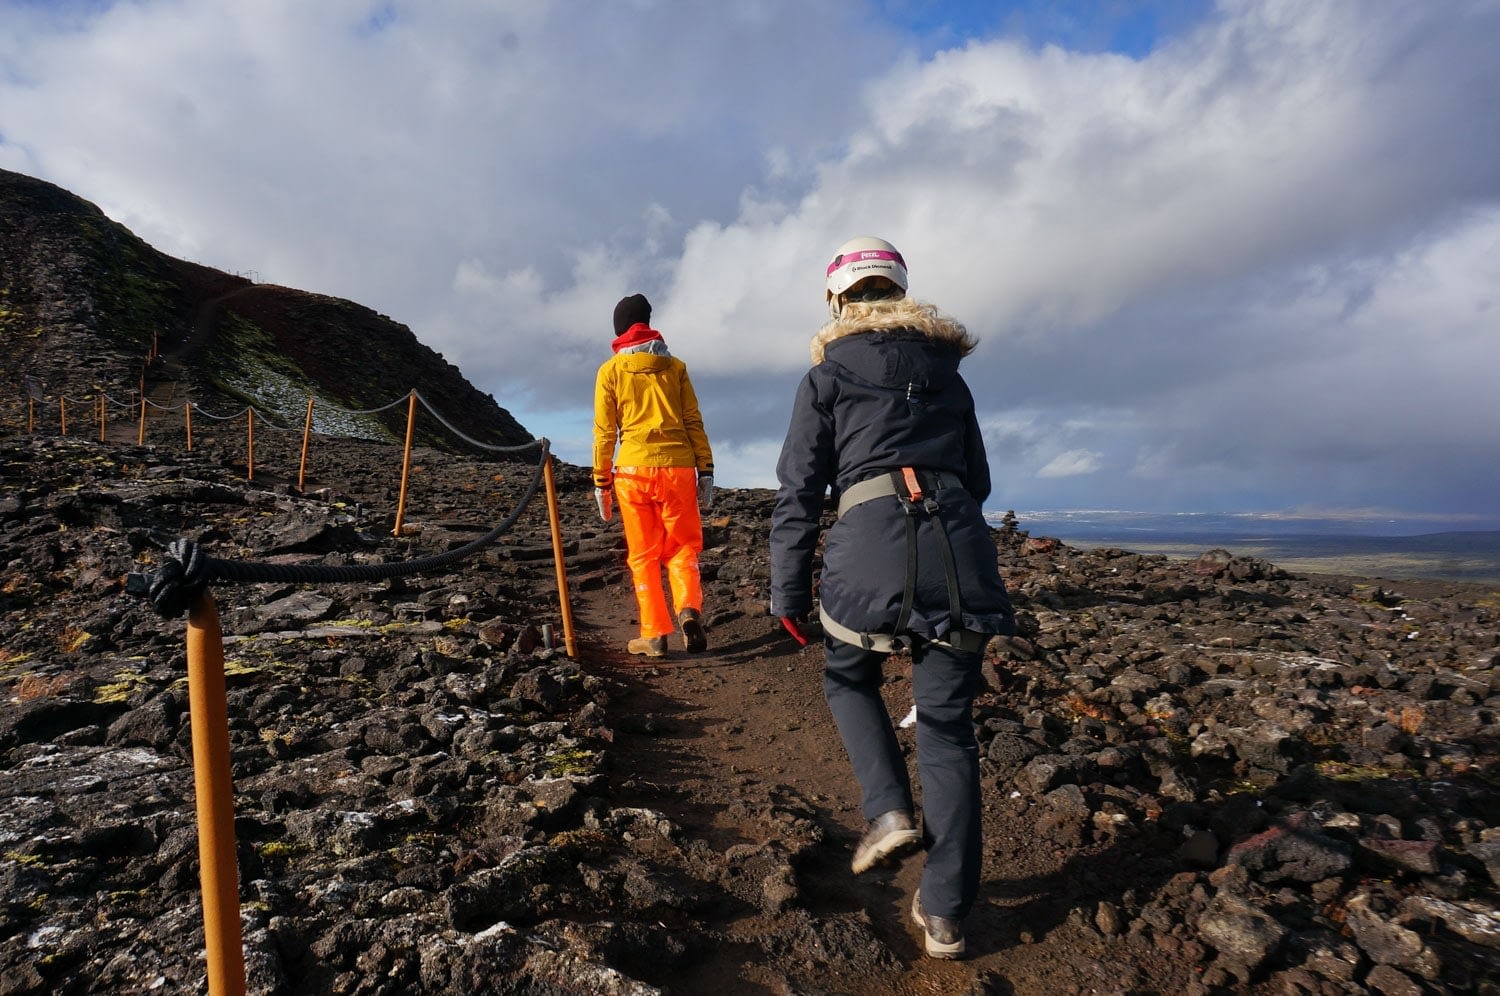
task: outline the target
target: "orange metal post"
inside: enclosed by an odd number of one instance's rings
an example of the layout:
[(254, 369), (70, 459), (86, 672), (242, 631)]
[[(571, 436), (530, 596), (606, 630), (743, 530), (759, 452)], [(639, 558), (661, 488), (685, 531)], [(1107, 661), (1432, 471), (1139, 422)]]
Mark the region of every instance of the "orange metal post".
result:
[(556, 573), (563, 626), (566, 652), (570, 658), (576, 658), (575, 639), (560, 526), (560, 521), (553, 467), (554, 458), (549, 454), (544, 465), (544, 476)]
[(147, 399), (144, 393), (141, 394), (141, 406), (139, 419), (138, 438), (138, 445), (144, 445), (145, 439), (145, 435), (147, 404)]
[(62, 436), (67, 436), (67, 423), (66, 400), (66, 396), (60, 396), (59, 400), (60, 412), (60, 427)]
[(310, 440), (312, 420), (314, 405), (314, 400), (310, 395), (307, 401), (306, 413), (297, 487), (299, 492), (304, 491), (306, 462)]
[(98, 398), (96, 406), (100, 433), (100, 442), (103, 443), (107, 441), (107, 425), (106, 400), (102, 393)]
[(28, 427), (27, 432), (32, 434), (35, 430), (35, 398), (28, 398), (28, 418), (27, 423)]
[(393, 535), (399, 537), (402, 533), (410, 467), (410, 458), (413, 439), (417, 394), (413, 388), (409, 396), (409, 410), (403, 457), (402, 473)]
[(247, 481), (253, 480), (254, 466), (254, 408), (247, 408)]
[(222, 635), (217, 609), (211, 595), (206, 592), (190, 608), (187, 635), (190, 708), (200, 860), (200, 873), (210, 996), (243, 996), (246, 990), (240, 914)]
[(192, 405), (191, 401), (184, 401), (186, 436), (186, 449), (191, 453), (193, 446), (191, 411)]

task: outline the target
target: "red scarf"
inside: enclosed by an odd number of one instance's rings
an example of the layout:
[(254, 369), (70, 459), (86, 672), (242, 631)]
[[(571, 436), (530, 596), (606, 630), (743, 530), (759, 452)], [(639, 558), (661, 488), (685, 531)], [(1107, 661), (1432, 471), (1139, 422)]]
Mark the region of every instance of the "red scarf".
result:
[(663, 338), (659, 331), (653, 329), (644, 323), (635, 323), (622, 334), (612, 341), (612, 350), (617, 353), (623, 349), (651, 341), (659, 341)]

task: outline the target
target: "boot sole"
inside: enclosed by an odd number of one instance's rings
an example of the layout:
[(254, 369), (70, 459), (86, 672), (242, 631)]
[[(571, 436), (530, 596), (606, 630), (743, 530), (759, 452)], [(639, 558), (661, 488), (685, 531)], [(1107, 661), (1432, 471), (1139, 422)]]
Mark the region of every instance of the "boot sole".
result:
[(707, 642), (705, 630), (700, 621), (688, 619), (681, 622), (685, 649), (688, 652), (704, 652), (707, 648)]
[(857, 853), (851, 863), (852, 872), (857, 875), (873, 867), (887, 865), (913, 852), (919, 848), (921, 841), (920, 832), (914, 829), (892, 831), (864, 851)]

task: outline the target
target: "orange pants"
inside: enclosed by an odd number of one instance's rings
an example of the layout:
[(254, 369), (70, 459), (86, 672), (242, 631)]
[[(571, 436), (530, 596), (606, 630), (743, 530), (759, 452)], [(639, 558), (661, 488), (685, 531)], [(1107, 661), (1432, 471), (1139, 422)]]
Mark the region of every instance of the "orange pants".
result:
[(701, 612), (703, 599), (697, 558), (703, 546), (701, 521), (697, 501), (696, 470), (691, 467), (616, 467), (614, 486), (639, 611), (641, 636), (648, 638), (670, 634), (676, 629), (675, 619), (667, 605), (662, 584), (662, 569), (665, 565), (677, 613), (689, 607)]

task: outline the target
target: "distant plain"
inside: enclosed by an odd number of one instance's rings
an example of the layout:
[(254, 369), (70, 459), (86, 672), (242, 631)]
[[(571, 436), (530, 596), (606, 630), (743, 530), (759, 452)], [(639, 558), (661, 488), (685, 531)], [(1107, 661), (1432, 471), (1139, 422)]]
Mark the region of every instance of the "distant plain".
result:
[[(1267, 517), (1248, 528), (1245, 516), (1180, 516), (1137, 513), (1017, 512), (1018, 527), (1035, 536), (1050, 536), (1081, 549), (1108, 547), (1181, 559), (1194, 559), (1209, 550), (1223, 549), (1234, 555), (1260, 558), (1292, 573), (1350, 575), (1371, 578), (1444, 580), (1500, 585), (1500, 530), (1453, 530), (1396, 535), (1362, 533), (1358, 530), (1371, 528), (1367, 522), (1333, 519), (1274, 520)], [(1387, 530), (1414, 528), (1411, 524), (1386, 521), (1376, 527)], [(998, 525), (999, 517), (991, 513), (990, 520)]]

